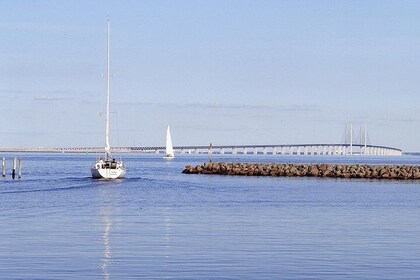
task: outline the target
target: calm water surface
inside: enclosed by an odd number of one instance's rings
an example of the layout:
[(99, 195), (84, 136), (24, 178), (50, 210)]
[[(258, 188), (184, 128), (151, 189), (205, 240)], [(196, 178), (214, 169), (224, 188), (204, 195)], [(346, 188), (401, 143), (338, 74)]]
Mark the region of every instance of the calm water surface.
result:
[[(388, 181), (356, 179), (237, 177), (180, 174), (185, 165), (204, 163), (208, 158), (189, 155), (178, 157), (171, 161), (164, 161), (159, 155), (128, 155), (124, 157), (128, 170), (127, 178), (119, 181), (96, 181), (90, 178), (90, 166), (95, 160), (95, 155), (38, 155), (23, 154), (24, 171), (22, 180), (0, 179), (0, 279), (135, 279), (140, 278), (199, 279), (218, 278), (241, 279), (415, 279), (420, 277), (420, 181)], [(313, 157), (237, 156), (228, 155), (214, 159), (222, 161), (273, 162), (352, 162), (420, 164), (419, 157), (377, 158), (349, 157)], [(12, 155), (3, 155), (8, 157), (9, 172)]]

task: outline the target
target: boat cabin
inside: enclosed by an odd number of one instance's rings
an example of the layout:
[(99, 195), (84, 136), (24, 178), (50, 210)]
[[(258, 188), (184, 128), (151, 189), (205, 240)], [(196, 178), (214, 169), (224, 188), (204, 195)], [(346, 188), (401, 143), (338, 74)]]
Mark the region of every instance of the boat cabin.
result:
[(118, 168), (118, 164), (116, 160), (114, 159), (110, 160), (106, 160), (100, 159), (96, 164), (96, 169), (116, 169)]

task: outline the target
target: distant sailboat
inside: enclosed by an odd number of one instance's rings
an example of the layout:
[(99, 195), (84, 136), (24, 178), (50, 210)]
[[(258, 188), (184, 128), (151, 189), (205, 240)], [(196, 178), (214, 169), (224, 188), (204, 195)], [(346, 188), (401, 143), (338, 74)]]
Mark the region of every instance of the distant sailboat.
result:
[(113, 158), (111, 154), (109, 141), (110, 127), (109, 121), (110, 117), (110, 21), (108, 18), (107, 43), (107, 88), (106, 111), (106, 121), (105, 154), (105, 158), (99, 158), (95, 164), (91, 169), (92, 177), (96, 179), (120, 179), (125, 177), (126, 171), (122, 161), (117, 161)]
[(172, 159), (176, 156), (174, 156), (174, 151), (173, 149), (171, 137), (169, 125), (168, 125), (167, 129), (166, 138), (166, 154), (164, 158), (167, 159)]

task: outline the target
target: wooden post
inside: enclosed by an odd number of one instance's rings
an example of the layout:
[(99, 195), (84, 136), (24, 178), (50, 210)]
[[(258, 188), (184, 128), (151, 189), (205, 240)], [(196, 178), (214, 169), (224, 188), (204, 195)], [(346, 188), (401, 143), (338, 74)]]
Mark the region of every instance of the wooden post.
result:
[(20, 157), (18, 160), (18, 178), (19, 180), (22, 176), (22, 160)]
[(6, 177), (6, 158), (3, 158), (2, 161), (2, 177)]
[(210, 143), (209, 152), (210, 162), (212, 162), (212, 143)]
[(15, 156), (13, 159), (13, 164), (12, 175), (12, 179), (15, 179), (16, 171), (16, 167), (17, 159)]

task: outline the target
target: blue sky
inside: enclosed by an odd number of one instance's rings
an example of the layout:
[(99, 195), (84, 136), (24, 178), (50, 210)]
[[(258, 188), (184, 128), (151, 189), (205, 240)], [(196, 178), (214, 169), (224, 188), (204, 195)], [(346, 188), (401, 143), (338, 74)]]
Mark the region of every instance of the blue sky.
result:
[(106, 19), (110, 15), (112, 27), (111, 33), (112, 78), (111, 82), (112, 132), (111, 145), (164, 145), (166, 125), (170, 123), (174, 145), (229, 144), (245, 144), (334, 143), (342, 140), (346, 125), (353, 123), (355, 127), (366, 124), (373, 144), (393, 146), (409, 151), (420, 151), (419, 81), (420, 70), (420, 1), (215, 1), (5, 1), (0, 0), (0, 113), (0, 146), (12, 147), (65, 146), (100, 146), (104, 144), (104, 117), (106, 54)]

